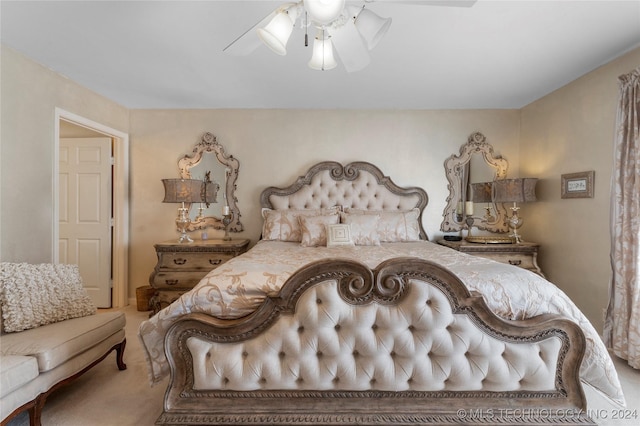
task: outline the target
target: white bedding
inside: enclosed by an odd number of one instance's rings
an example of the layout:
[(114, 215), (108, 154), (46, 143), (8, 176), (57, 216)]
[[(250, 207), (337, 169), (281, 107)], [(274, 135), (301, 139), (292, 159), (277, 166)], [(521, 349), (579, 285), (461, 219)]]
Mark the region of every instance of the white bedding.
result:
[(624, 405), (624, 398), (614, 365), (602, 341), (593, 326), (576, 306), (560, 289), (534, 273), (520, 268), (465, 254), (428, 242), (384, 243), (380, 246), (303, 247), (298, 242), (261, 241), (248, 252), (229, 261), (211, 272), (192, 290), (140, 326), (139, 335), (145, 348), (152, 383), (156, 383), (168, 374), (168, 367), (164, 352), (164, 335), (176, 319), (191, 312), (204, 312), (220, 318), (236, 318), (246, 315), (258, 307), (267, 294), (274, 294), (297, 269), (315, 260), (330, 258), (347, 258), (359, 261), (373, 269), (384, 260), (395, 257), (417, 257), (431, 260), (451, 269), (472, 290), (480, 292), (491, 309), (499, 316), (506, 319), (523, 319), (546, 313), (560, 314), (577, 323), (582, 329), (586, 337), (586, 353), (581, 368), (581, 380), (592, 386), (617, 403)]

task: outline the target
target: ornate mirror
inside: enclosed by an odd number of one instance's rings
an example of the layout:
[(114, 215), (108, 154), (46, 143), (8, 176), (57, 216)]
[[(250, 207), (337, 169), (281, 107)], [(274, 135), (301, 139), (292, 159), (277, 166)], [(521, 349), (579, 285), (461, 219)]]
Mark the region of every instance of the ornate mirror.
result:
[(440, 229), (445, 232), (458, 231), (469, 227), (473, 227), (491, 232), (500, 233), (508, 232), (507, 213), (503, 205), (494, 203), (491, 194), (491, 182), (506, 178), (508, 166), (507, 160), (495, 154), (493, 148), (486, 140), (485, 136), (478, 131), (469, 136), (467, 143), (461, 147), (459, 156), (453, 155), (446, 159), (444, 165), (450, 193), (446, 200), (447, 204), (443, 213), (444, 218)]
[(240, 215), (235, 194), (236, 184), (239, 168), (239, 161), (232, 156), (226, 154), (223, 146), (218, 143), (215, 136), (207, 131), (202, 137), (201, 141), (195, 145), (191, 156), (186, 155), (179, 160), (178, 165), (181, 178), (203, 180), (214, 188), (218, 185), (219, 189), (209, 204), (203, 203), (191, 205), (189, 212), (191, 223), (187, 228), (187, 232), (204, 229), (211, 227), (215, 229), (224, 229), (223, 217), (226, 209), (229, 213), (229, 219), (228, 232), (239, 232), (243, 230), (243, 226), (240, 221)]

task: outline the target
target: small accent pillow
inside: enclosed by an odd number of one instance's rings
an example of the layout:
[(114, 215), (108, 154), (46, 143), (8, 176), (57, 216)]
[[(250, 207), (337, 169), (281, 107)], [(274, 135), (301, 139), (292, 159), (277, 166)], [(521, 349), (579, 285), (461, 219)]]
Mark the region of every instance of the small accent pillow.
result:
[(420, 211), (417, 207), (408, 211), (369, 211), (357, 209), (347, 209), (347, 213), (351, 214), (372, 215), (379, 215), (380, 217), (378, 228), (379, 237), (381, 242), (407, 242), (420, 240), (420, 228), (418, 220)]
[(350, 225), (352, 238), (355, 245), (370, 246), (379, 246), (380, 244), (378, 229), (380, 217), (379, 215), (352, 214), (340, 213), (341, 223)]
[(302, 233), (301, 245), (305, 247), (327, 246), (327, 239), (326, 226), (333, 224), (337, 224), (339, 221), (339, 215), (308, 216), (298, 216)]
[(298, 217), (301, 216), (309, 216), (328, 215), (332, 214), (337, 215), (340, 209), (338, 206), (330, 208), (322, 209), (296, 210), (274, 210), (266, 208), (262, 208), (262, 215), (264, 219), (262, 234), (262, 240), (268, 240), (301, 242), (302, 234)]
[(327, 231), (327, 247), (342, 246), (353, 246), (354, 242), (351, 236), (351, 229), (349, 224), (332, 224), (327, 226), (326, 233)]
[(96, 313), (96, 308), (83, 286), (77, 265), (53, 264), (35, 264), (2, 262), (0, 266), (0, 302), (2, 306), (3, 325), (6, 332), (17, 332), (68, 319), (91, 315)]

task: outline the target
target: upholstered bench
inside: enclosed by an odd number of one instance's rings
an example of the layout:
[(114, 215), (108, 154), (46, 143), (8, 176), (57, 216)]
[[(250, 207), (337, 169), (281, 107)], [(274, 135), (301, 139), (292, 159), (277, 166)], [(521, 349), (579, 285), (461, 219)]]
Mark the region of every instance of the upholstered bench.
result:
[(82, 374), (106, 357), (111, 351), (115, 350), (118, 368), (122, 370), (126, 368), (122, 358), (126, 341), (124, 328), (126, 323), (124, 312), (96, 313), (96, 309), (84, 290), (77, 266), (69, 265), (1, 263), (0, 271), (0, 316), (2, 327), (0, 339), (0, 418), (3, 426), (22, 411), (29, 410), (31, 425), (39, 425), (42, 409), (49, 394)]

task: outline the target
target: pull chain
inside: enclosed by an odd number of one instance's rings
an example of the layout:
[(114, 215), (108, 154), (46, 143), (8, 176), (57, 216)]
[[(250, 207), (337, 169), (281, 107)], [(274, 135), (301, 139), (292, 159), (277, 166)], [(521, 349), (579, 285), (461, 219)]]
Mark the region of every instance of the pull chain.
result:
[(308, 26), (309, 28), (308, 21), (308, 14), (305, 10), (305, 47), (308, 47)]

